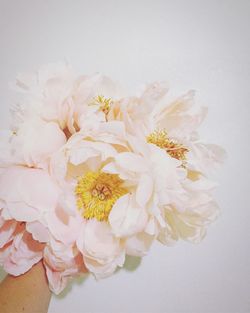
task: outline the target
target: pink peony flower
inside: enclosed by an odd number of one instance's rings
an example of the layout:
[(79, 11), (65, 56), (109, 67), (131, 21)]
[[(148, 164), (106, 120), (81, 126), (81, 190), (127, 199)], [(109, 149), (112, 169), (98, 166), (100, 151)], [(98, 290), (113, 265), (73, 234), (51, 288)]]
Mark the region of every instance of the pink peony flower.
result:
[(213, 198), (212, 192), (216, 184), (208, 179), (209, 171), (224, 160), (224, 150), (218, 146), (201, 142), (197, 131), (206, 114), (206, 108), (195, 108), (193, 90), (174, 100), (169, 99), (167, 86), (164, 82), (150, 84), (136, 97), (124, 97), (120, 87), (109, 78), (98, 74), (90, 76), (77, 76), (67, 64), (56, 64), (40, 68), (36, 73), (18, 75), (14, 87), (19, 91), (20, 100), (12, 110), (12, 123), (10, 129), (0, 133), (0, 263), (9, 274), (21, 275), (42, 259), (45, 267), (50, 289), (58, 295), (72, 278), (90, 271), (97, 279), (109, 276), (124, 264), (126, 255), (145, 256), (155, 240), (167, 245), (173, 244), (180, 239), (197, 243), (205, 237), (207, 227), (218, 215), (219, 210)]
[(2, 216), (6, 219), (14, 219), (21, 222), (33, 222), (43, 218), (45, 213), (54, 210), (57, 204), (59, 192), (57, 185), (52, 180), (48, 173), (41, 169), (30, 168), (21, 166), (12, 166), (4, 169), (0, 175), (0, 203), (2, 210)]
[(30, 269), (33, 265), (41, 260), (43, 256), (44, 245), (38, 242), (32, 238), (31, 234), (25, 231), (25, 227), (24, 223), (21, 223), (14, 220), (6, 220), (0, 217), (0, 235), (0, 263), (3, 267), (5, 271), (11, 274), (16, 276), (24, 273)]
[(74, 277), (87, 272), (86, 268), (83, 261), (82, 256), (76, 248), (75, 246), (70, 245), (66, 245), (52, 238), (46, 246), (43, 258), (49, 284), (50, 288), (55, 294), (59, 294), (67, 285), (70, 280)]
[(35, 117), (39, 116), (43, 120), (49, 122), (56, 122), (68, 137), (81, 129), (85, 127), (91, 127), (91, 120), (96, 122), (105, 121), (105, 114), (104, 110), (105, 100), (101, 95), (105, 94), (107, 98), (120, 96), (122, 94), (121, 87), (109, 78), (99, 74), (95, 74), (91, 76), (77, 76), (69, 65), (65, 63), (60, 63), (56, 64), (50, 64), (40, 68), (37, 72), (25, 74), (19, 74), (14, 85), (15, 90), (24, 95), (19, 104), (13, 111), (13, 118), (15, 122), (13, 128), (15, 129), (18, 124), (17, 121), (26, 121), (27, 117), (35, 115)]

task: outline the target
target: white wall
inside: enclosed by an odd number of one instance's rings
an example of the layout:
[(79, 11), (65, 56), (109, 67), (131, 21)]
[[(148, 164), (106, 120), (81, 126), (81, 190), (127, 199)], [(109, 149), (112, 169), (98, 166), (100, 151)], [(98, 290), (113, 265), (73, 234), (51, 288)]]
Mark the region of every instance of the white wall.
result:
[(0, 80), (1, 120), (3, 125), (7, 116), (7, 109), (11, 96), (7, 89), (7, 82), (14, 78), (17, 72), (36, 68), (39, 64), (66, 59), (80, 72), (89, 74), (97, 71), (102, 72), (118, 80), (131, 90), (140, 83), (156, 80), (167, 80), (174, 93), (179, 94), (191, 88), (197, 89), (197, 101), (209, 107), (209, 115), (201, 131), (204, 139), (216, 142), (224, 146), (228, 154), (228, 161), (217, 176), (221, 184), (216, 195), (222, 210), (222, 216), (209, 230), (208, 235), (202, 244), (196, 246), (182, 242), (173, 248), (168, 248), (157, 244), (144, 259), (136, 271), (122, 270), (112, 277), (97, 283), (91, 276), (83, 282), (74, 283), (71, 290), (62, 297), (53, 297), (49, 313), (67, 313), (90, 312), (110, 313), (114, 312), (137, 313), (183, 312), (198, 313), (218, 312), (223, 313), (237, 313), (250, 312), (250, 274), (249, 231), (250, 215), (249, 192), (249, 151), (250, 49), (249, 31), (250, 27), (250, 1), (236, 0), (212, 0), (208, 1), (188, 0), (167, 1), (161, 0), (142, 1), (94, 0), (90, 1), (38, 0), (0, 0)]

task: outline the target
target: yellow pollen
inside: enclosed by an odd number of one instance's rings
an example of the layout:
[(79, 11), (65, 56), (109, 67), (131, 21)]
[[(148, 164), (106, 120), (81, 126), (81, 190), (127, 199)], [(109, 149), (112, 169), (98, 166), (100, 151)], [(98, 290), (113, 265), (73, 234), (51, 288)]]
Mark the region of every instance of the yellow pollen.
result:
[(189, 150), (182, 145), (171, 140), (169, 138), (166, 131), (164, 130), (156, 130), (147, 136), (147, 142), (150, 143), (154, 144), (163, 149), (167, 152), (170, 156), (179, 160), (185, 161), (186, 159), (186, 154)]
[(103, 112), (105, 115), (106, 122), (108, 119), (108, 115), (110, 111), (112, 102), (112, 99), (110, 98), (106, 98), (102, 95), (99, 95), (93, 99), (94, 101), (89, 105), (99, 105), (99, 110)]
[(107, 221), (110, 212), (116, 200), (128, 192), (122, 185), (123, 181), (115, 174), (111, 174), (99, 172), (95, 172), (89, 171), (84, 175), (78, 178), (78, 182), (76, 187), (75, 192), (77, 199), (77, 206), (82, 215), (86, 219), (90, 219), (95, 218), (99, 221)]

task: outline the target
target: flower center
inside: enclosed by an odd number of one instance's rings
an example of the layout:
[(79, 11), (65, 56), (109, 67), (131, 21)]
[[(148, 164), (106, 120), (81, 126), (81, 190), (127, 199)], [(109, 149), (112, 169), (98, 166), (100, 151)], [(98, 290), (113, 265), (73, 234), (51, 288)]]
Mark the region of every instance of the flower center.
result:
[(107, 221), (110, 212), (116, 200), (128, 192), (122, 185), (123, 181), (115, 174), (111, 174), (99, 172), (93, 172), (91, 171), (80, 177), (79, 176), (75, 192), (77, 199), (77, 207), (81, 212), (83, 217), (86, 219), (96, 218), (99, 221)]
[(108, 119), (108, 115), (110, 111), (112, 102), (112, 99), (110, 98), (106, 98), (102, 95), (97, 95), (99, 96), (95, 97), (93, 103), (90, 104), (93, 105), (97, 105), (99, 106), (99, 110), (103, 112), (105, 115), (106, 122)]
[(186, 154), (189, 150), (181, 144), (175, 142), (169, 139), (169, 138), (166, 131), (164, 130), (155, 130), (155, 131), (148, 135), (147, 138), (147, 142), (150, 143), (154, 144), (163, 149), (172, 157), (182, 161), (186, 160)]

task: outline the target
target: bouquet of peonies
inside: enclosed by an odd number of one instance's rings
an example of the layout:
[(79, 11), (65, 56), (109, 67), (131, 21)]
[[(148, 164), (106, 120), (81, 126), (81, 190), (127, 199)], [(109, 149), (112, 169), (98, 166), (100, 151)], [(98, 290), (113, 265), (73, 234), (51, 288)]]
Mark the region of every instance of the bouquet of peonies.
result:
[(224, 159), (224, 151), (216, 145), (200, 143), (197, 130), (208, 110), (194, 106), (194, 92), (190, 91), (177, 99), (169, 99), (165, 83), (154, 83), (146, 86), (139, 96), (125, 97), (118, 86), (107, 77), (96, 74), (92, 76), (77, 76), (67, 64), (54, 64), (40, 68), (36, 73), (18, 75), (14, 85), (20, 98), (13, 108), (10, 129), (1, 131), (0, 176), (0, 263), (6, 272), (16, 276), (25, 273), (36, 263), (43, 260), (51, 290), (57, 294), (63, 290), (69, 279), (89, 270), (97, 278), (107, 277), (124, 264), (126, 255), (145, 256), (155, 239), (168, 246), (181, 239), (196, 243), (205, 237), (207, 226), (218, 216), (218, 208), (210, 192), (217, 185), (208, 179), (208, 172)]

